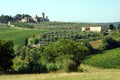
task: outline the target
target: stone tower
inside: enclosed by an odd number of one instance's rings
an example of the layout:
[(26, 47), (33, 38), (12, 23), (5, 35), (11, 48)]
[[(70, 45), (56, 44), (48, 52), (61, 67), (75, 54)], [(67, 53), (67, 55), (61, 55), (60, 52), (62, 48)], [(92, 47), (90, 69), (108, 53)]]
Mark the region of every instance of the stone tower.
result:
[(42, 16), (42, 18), (45, 19), (45, 13), (43, 11)]

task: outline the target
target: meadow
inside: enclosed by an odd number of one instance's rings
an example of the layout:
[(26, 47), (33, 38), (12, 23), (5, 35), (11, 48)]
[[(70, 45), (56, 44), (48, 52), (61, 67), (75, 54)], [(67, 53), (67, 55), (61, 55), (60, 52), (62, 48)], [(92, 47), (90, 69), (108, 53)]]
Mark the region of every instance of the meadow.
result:
[(24, 46), (25, 41), (25, 37), (26, 38), (32, 37), (36, 35), (41, 34), (45, 31), (41, 30), (31, 29), (22, 29), (18, 28), (20, 29), (16, 28), (18, 29), (14, 28), (16, 29), (12, 28), (14, 29), (10, 28), (0, 28), (0, 39), (5, 40), (11, 40), (15, 43), (13, 44), (20, 46)]
[(24, 74), (8, 75), (0, 75), (0, 80), (120, 80), (120, 75), (119, 77), (120, 73), (120, 70), (118, 69), (103, 69), (92, 67), (87, 65), (83, 65), (82, 63), (81, 68), (86, 71), (82, 72), (78, 72), (64, 73), (56, 73), (40, 74)]

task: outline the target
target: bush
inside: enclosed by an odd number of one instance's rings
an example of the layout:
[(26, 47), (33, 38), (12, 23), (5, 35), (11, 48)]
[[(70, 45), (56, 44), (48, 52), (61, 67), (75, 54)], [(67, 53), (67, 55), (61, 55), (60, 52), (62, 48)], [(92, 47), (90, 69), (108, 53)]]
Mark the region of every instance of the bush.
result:
[(48, 72), (53, 72), (58, 70), (58, 69), (55, 63), (47, 63), (47, 66), (46, 64)]
[(16, 53), (20, 55), (15, 57), (17, 58), (14, 59), (14, 63), (13, 68), (16, 72), (25, 73), (38, 73), (47, 72), (47, 69), (45, 65), (41, 64), (40, 60), (41, 58), (39, 57), (41, 57), (39, 52), (38, 49), (34, 48), (28, 49), (30, 48), (24, 47), (19, 50), (18, 51), (20, 52)]
[(30, 62), (29, 65), (29, 71), (28, 69), (29, 73), (40, 73), (47, 72), (47, 70), (46, 66), (40, 63), (38, 63)]
[(55, 59), (58, 70), (65, 72), (76, 71), (77, 71), (78, 67), (76, 64), (76, 63), (73, 59), (74, 56), (72, 55), (66, 54), (68, 55), (61, 55)]
[(28, 73), (29, 72), (29, 68), (28, 63), (24, 61), (19, 59), (20, 58), (16, 58), (15, 60), (14, 58), (14, 63), (13, 68), (16, 72), (23, 73)]
[(90, 55), (95, 53), (95, 49), (91, 46), (88, 40), (84, 40), (82, 43), (82, 45), (83, 47), (88, 49), (88, 52), (84, 54), (86, 54), (87, 55), (85, 56)]
[(69, 60), (64, 60), (64, 61), (63, 65), (62, 70), (66, 72), (77, 71), (78, 69), (78, 65), (77, 67), (76, 62), (71, 59), (67, 59)]
[(15, 59), (14, 62), (13, 68), (16, 72), (21, 73), (38, 73), (47, 72), (47, 70), (46, 66), (39, 63), (28, 63), (28, 61), (22, 60), (21, 61), (18, 57), (18, 59)]
[(110, 37), (105, 37), (104, 39), (103, 37), (102, 44), (101, 46), (100, 46), (102, 50), (107, 50), (119, 47), (120, 45), (120, 43), (114, 39)]

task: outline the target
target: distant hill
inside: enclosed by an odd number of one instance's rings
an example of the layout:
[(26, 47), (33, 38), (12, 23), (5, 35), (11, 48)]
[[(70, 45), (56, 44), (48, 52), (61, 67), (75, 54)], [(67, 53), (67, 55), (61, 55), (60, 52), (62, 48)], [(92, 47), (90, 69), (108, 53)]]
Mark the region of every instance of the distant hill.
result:
[(116, 28), (118, 25), (119, 23), (120, 25), (120, 22), (111, 22), (107, 23), (90, 23), (92, 24), (105, 26), (110, 26), (108, 25), (113, 24)]

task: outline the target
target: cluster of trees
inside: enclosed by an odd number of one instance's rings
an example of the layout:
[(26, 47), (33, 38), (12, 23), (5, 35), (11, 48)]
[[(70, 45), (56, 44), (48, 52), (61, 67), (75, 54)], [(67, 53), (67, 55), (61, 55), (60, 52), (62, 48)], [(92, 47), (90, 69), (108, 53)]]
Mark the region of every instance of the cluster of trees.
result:
[(10, 70), (21, 73), (39, 73), (43, 72), (60, 71), (68, 72), (71, 71), (77, 71), (79, 66), (81, 62), (84, 58), (86, 56), (92, 54), (91, 50), (94, 50), (89, 44), (88, 42), (76, 42), (72, 40), (65, 39), (61, 39), (56, 42), (52, 42), (44, 46), (36, 47), (27, 46), (27, 45), (21, 48), (14, 48), (15, 49), (15, 53), (14, 54), (13, 48), (13, 43), (9, 41), (8, 42), (4, 41), (0, 41), (0, 59), (3, 59), (0, 62), (0, 71), (10, 71)]
[(25, 73), (32, 73), (30, 72), (35, 73), (45, 72), (58, 71), (63, 71), (67, 72), (72, 71), (77, 71), (79, 66), (81, 62), (84, 58), (86, 56), (92, 54), (92, 50), (94, 50), (89, 44), (88, 42), (79, 43), (72, 40), (65, 39), (61, 39), (56, 42), (52, 42), (44, 46), (38, 47), (27, 47), (29, 46), (25, 47), (25, 46), (22, 48), (18, 50), (15, 51), (17, 51), (16, 54), (17, 55), (15, 59), (14, 58), (14, 62), (13, 69), (18, 72)]
[(29, 18), (31, 18), (31, 16), (27, 14), (16, 14), (16, 15), (12, 17), (13, 16), (5, 15), (1, 15), (0, 18), (0, 23), (8, 23), (8, 21), (16, 22), (21, 20), (22, 19), (26, 17)]

